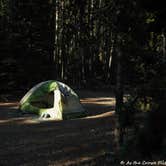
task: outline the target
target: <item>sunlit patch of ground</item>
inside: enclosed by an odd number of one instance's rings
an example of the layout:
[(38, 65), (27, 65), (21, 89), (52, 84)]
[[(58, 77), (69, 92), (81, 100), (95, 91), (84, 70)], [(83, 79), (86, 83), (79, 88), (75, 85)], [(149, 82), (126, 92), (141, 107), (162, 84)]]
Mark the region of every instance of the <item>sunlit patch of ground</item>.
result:
[[(87, 117), (83, 117), (82, 119), (97, 118), (105, 117), (114, 115), (115, 111), (114, 113), (115, 98), (113, 97), (98, 97), (94, 96), (96, 97), (91, 97), (79, 99), (88, 114), (88, 116)], [(17, 102), (12, 102), (0, 103), (1, 112), (0, 113), (2, 115), (0, 119), (0, 124), (5, 123), (17, 123), (22, 124), (39, 123), (44, 122), (43, 120), (39, 119), (39, 117), (38, 116), (23, 114), (19, 113), (18, 110), (19, 102), (15, 101)], [(51, 121), (58, 121), (56, 120), (48, 120)], [(19, 114), (19, 116), (17, 115)]]
[(7, 102), (3, 103), (5, 102), (0, 102), (0, 107), (15, 107), (13, 106), (17, 107), (19, 104), (19, 102), (17, 101), (13, 102)]
[(115, 104), (115, 98), (111, 97), (100, 97), (98, 98), (85, 98), (80, 100), (82, 104), (94, 104), (99, 105), (110, 106), (114, 106)]
[(103, 113), (98, 115), (88, 116), (87, 115), (86, 119), (99, 118), (104, 117), (113, 116), (115, 113), (115, 111), (111, 111), (109, 112)]

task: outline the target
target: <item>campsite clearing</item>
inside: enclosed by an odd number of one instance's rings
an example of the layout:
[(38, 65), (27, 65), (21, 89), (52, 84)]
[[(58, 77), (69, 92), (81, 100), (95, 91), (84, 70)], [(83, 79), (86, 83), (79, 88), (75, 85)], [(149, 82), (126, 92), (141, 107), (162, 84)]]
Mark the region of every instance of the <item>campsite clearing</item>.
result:
[[(113, 129), (115, 124), (114, 115), (114, 107), (115, 101), (114, 97), (107, 92), (99, 92), (83, 91), (79, 91), (78, 93), (81, 99), (81, 102), (89, 114), (88, 117), (77, 119), (68, 120), (60, 121), (39, 121), (34, 117), (27, 115), (22, 116), (17, 110), (18, 102), (14, 101), (7, 103), (0, 103), (0, 143), (0, 165), (5, 166), (15, 165), (33, 166), (44, 165), (42, 166), (51, 165), (61, 166), (63, 165), (67, 166), (76, 165), (85, 165), (86, 162), (94, 163), (97, 158), (99, 158), (106, 153), (112, 151), (114, 147), (113, 138)], [(96, 162), (100, 165), (100, 161)]]

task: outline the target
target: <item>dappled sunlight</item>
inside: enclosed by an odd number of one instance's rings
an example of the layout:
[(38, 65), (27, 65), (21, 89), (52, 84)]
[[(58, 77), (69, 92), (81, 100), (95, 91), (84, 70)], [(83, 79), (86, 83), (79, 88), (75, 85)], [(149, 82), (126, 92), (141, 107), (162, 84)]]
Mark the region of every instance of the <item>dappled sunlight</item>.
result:
[[(35, 116), (31, 114), (22, 114), (18, 109), (18, 103), (5, 103), (0, 106), (0, 134), (1, 136), (0, 141), (3, 141), (3, 143), (0, 147), (0, 154), (4, 162), (10, 155), (10, 159), (14, 165), (20, 165), (24, 163), (26, 165), (37, 165), (41, 163), (45, 165), (54, 165), (58, 166), (65, 165), (79, 165), (94, 161), (101, 156), (103, 156), (114, 143), (109, 141), (113, 138), (113, 129), (115, 125), (114, 112), (114, 98), (104, 97), (100, 97), (98, 98), (88, 98), (80, 99), (85, 111), (89, 114), (85, 117), (75, 119), (65, 120), (40, 120), (38, 116)], [(19, 159), (16, 157), (19, 156)]]
[(87, 104), (91, 104), (104, 105), (109, 106), (107, 105), (111, 106), (115, 105), (115, 98), (111, 97), (101, 97), (97, 98), (86, 98), (79, 100), (82, 102), (80, 103)]
[(14, 117), (16, 118), (12, 118), (1, 120), (0, 119), (0, 124), (37, 124), (41, 122), (37, 119), (39, 118), (27, 117)]
[[(113, 97), (89, 97), (87, 98), (82, 98), (80, 101), (82, 104), (84, 108), (87, 113), (87, 116), (85, 117), (80, 118), (80, 120), (93, 119), (112, 116), (114, 115), (115, 98)], [(36, 124), (53, 122), (57, 122), (59, 121), (54, 119), (47, 120), (43, 120), (39, 119), (39, 117), (32, 114), (20, 114), (18, 108), (19, 102), (8, 102), (6, 103), (0, 103), (0, 107), (1, 111), (0, 114), (2, 114), (4, 115), (0, 117), (0, 125), (3, 124)], [(79, 120), (79, 118), (75, 119), (71, 119), (70, 121), (77, 120)], [(60, 121), (60, 122), (64, 123), (61, 121)]]
[(19, 104), (19, 102), (17, 101), (13, 102), (0, 102), (0, 107), (17, 107)]
[(89, 98), (84, 98), (80, 100), (85, 109), (88, 113), (87, 112), (88, 116), (85, 118), (99, 118), (103, 117), (112, 116), (114, 114), (115, 104), (115, 98), (111, 97), (89, 97), (91, 98), (87, 97)]
[[(91, 119), (98, 118), (111, 116), (115, 115), (115, 111), (110, 111), (108, 112), (96, 115), (94, 115), (86, 117), (86, 119)], [(83, 119), (84, 119), (84, 118), (83, 117)]]
[[(34, 117), (33, 115), (25, 116), (23, 114), (23, 117), (17, 117), (5, 119), (0, 120), (0, 125), (3, 124), (3, 125), (6, 124), (36, 124), (47, 123), (52, 122), (56, 123), (54, 122), (59, 122), (63, 123), (63, 120), (47, 119), (49, 120), (42, 120), (37, 116)], [(106, 112), (98, 114), (97, 115), (93, 114), (92, 115), (81, 118), (79, 118), (67, 120), (68, 121), (84, 120), (89, 119), (95, 119), (107, 117), (115, 115), (115, 111), (108, 111), (110, 112)]]

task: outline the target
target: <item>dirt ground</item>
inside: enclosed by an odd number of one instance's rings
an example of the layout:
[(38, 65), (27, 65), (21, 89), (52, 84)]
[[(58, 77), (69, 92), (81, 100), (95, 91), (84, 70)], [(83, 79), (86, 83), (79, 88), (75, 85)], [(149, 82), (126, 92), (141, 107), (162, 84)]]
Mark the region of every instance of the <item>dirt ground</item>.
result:
[[(34, 117), (20, 114), (17, 109), (18, 105), (18, 101), (13, 101), (5, 103), (0, 103), (0, 166), (46, 166), (51, 165), (60, 166), (83, 165), (97, 165), (101, 166), (105, 163), (94, 162), (95, 159), (105, 154), (105, 153), (113, 151), (114, 144), (113, 137), (113, 130), (115, 122), (114, 117), (114, 107), (115, 101), (114, 96), (107, 92), (78, 91), (79, 96), (84, 108), (86, 109), (89, 115), (86, 117), (78, 119), (59, 121), (46, 121), (42, 122), (38, 120)], [(86, 164), (90, 161), (93, 161), (91, 164)]]

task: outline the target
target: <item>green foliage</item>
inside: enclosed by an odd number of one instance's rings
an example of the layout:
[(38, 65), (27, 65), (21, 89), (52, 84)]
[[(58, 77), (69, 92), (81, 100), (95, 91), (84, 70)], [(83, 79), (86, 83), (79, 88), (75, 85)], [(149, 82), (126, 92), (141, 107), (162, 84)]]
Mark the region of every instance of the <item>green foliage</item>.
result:
[(7, 0), (0, 0), (0, 17), (6, 17), (9, 11), (8, 12), (9, 6), (9, 1)]

